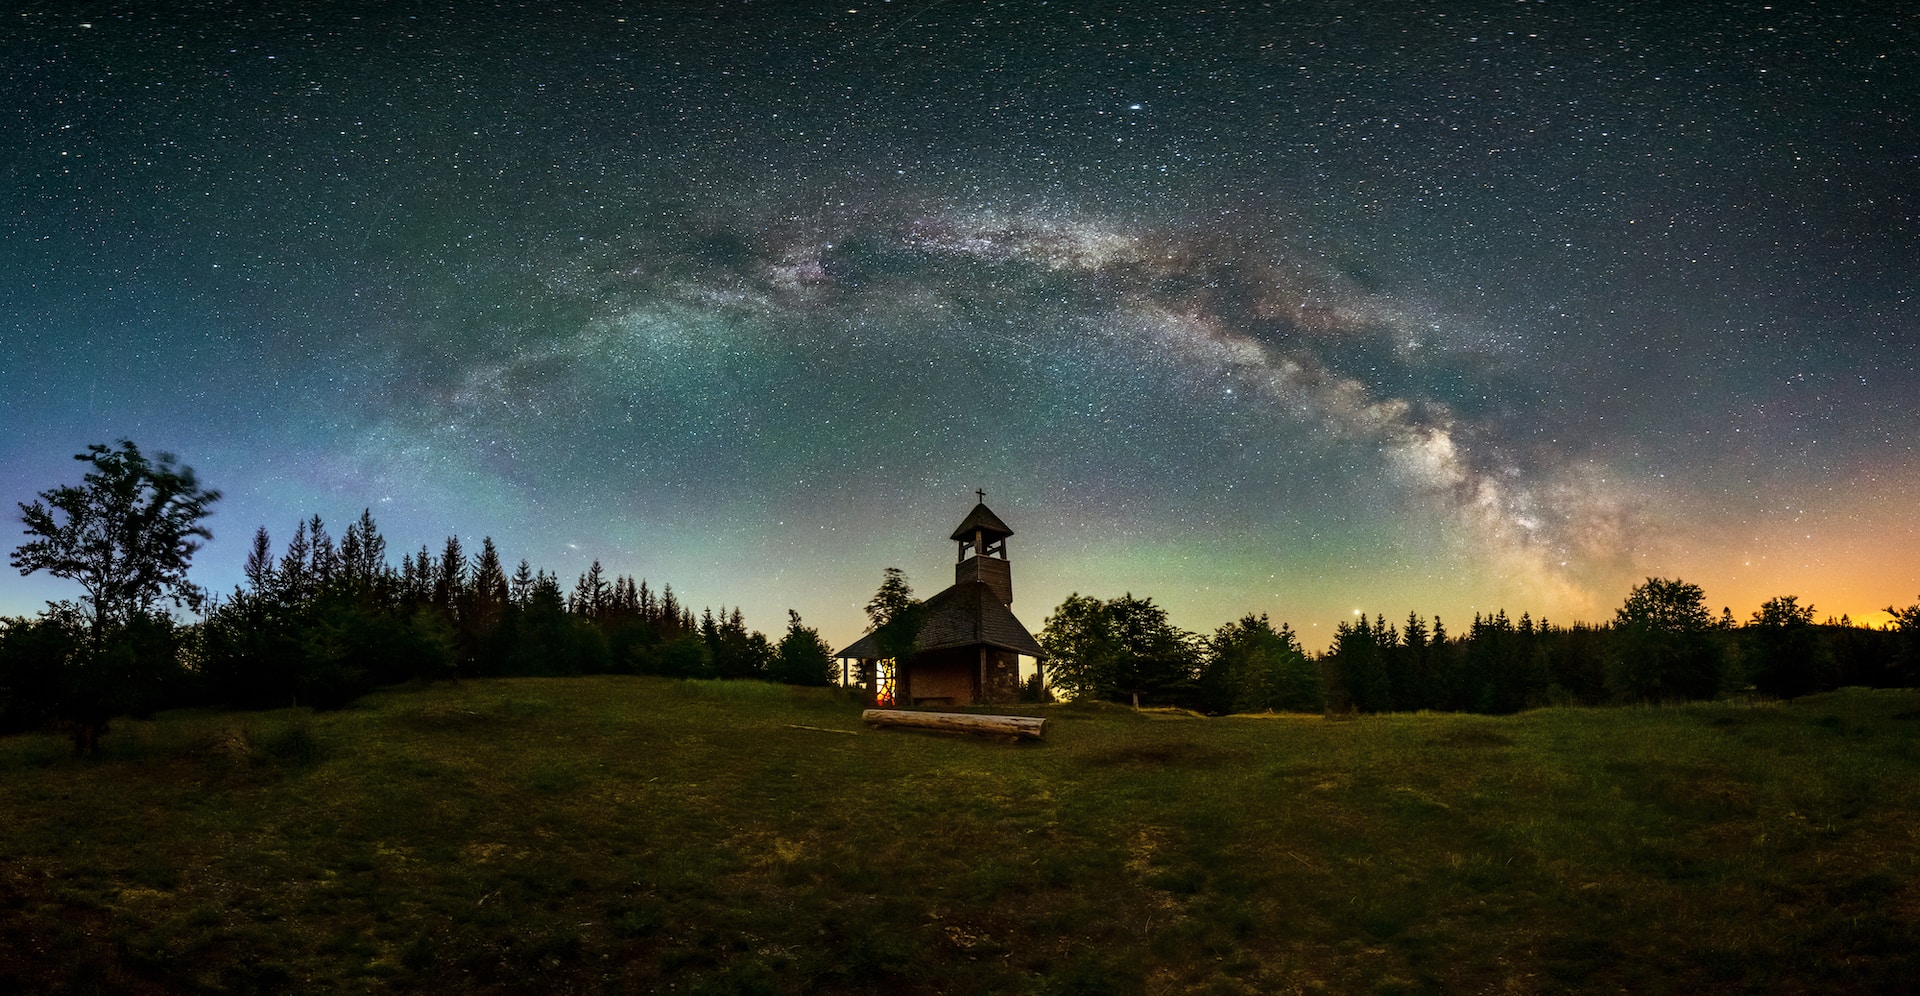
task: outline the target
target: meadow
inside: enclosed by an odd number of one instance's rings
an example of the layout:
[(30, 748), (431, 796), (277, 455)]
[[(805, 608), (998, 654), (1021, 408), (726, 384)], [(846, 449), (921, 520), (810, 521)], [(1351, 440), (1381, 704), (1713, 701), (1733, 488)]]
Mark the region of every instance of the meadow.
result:
[(463, 992), (914, 993), (1903, 991), (1920, 975), (1920, 693), (1849, 689), (1785, 703), (1719, 702), (1666, 708), (1544, 709), (1507, 717), (1445, 715), (1198, 717), (1097, 704), (1018, 708), (1050, 719), (1045, 741), (1029, 743), (864, 728), (858, 706), (836, 692), (758, 683), (600, 677), (502, 679), (388, 689), (339, 712), (182, 712), (115, 724), (96, 759), (77, 760), (54, 734), (0, 738), (0, 992)]

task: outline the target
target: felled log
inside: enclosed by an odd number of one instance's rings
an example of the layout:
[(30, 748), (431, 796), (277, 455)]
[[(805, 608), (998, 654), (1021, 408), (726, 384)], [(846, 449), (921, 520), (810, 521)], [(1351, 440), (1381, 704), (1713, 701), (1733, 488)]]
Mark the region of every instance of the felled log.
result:
[(985, 735), (1009, 736), (1019, 738), (1040, 739), (1044, 737), (1046, 719), (1036, 717), (929, 712), (886, 709), (866, 709), (861, 720), (875, 727), (901, 727)]

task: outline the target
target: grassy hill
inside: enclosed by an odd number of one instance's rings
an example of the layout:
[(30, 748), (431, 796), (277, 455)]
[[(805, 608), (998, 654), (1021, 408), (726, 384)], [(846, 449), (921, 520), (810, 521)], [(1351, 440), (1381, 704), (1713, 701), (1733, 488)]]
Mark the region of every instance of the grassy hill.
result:
[(1101, 707), (1052, 707), (1047, 741), (1025, 744), (863, 729), (855, 706), (834, 695), (759, 684), (599, 678), (498, 680), (382, 693), (339, 713), (174, 714), (115, 726), (98, 761), (73, 761), (55, 736), (0, 739), (0, 991), (287, 991), (1080, 992), (1904, 990), (1920, 970), (1920, 693), (1849, 691), (1778, 705), (1540, 711), (1507, 718), (1439, 715), (1198, 719)]

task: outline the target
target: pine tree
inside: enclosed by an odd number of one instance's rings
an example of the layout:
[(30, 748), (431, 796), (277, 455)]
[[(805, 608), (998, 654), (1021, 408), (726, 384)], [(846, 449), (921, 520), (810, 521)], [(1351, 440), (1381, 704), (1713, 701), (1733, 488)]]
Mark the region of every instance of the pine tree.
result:
[(774, 651), (774, 658), (769, 670), (769, 677), (782, 683), (798, 685), (823, 686), (831, 684), (834, 676), (834, 666), (829, 647), (816, 629), (804, 626), (799, 612), (789, 609), (789, 627)]
[(579, 576), (568, 608), (573, 614), (597, 621), (605, 614), (610, 600), (611, 590), (605, 578), (602, 564), (596, 559), (592, 563), (588, 571)]
[(531, 593), (536, 580), (528, 561), (524, 557), (519, 563), (510, 583), (510, 599), (516, 605), (525, 605)]
[(270, 538), (266, 527), (260, 526), (256, 530), (244, 569), (244, 574), (253, 593), (264, 594), (272, 587), (275, 579), (274, 558), (270, 550)]
[(1395, 691), (1400, 708), (1410, 710), (1440, 708), (1439, 681), (1435, 672), (1436, 653), (1433, 644), (1433, 639), (1425, 620), (1414, 611), (1409, 611), (1403, 630), (1400, 652), (1406, 660), (1400, 675), (1401, 684)]
[(388, 572), (386, 561), (386, 541), (380, 534), (369, 509), (364, 509), (357, 521), (349, 525), (340, 547), (340, 569), (343, 576), (353, 583), (366, 588), (375, 587)]
[(663, 637), (669, 637), (677, 633), (690, 632), (694, 629), (689, 611), (680, 605), (670, 584), (665, 584), (660, 595), (659, 613), (663, 624), (661, 628)]
[(432, 603), (438, 568), (429, 549), (423, 545), (417, 553), (403, 558), (401, 580), (401, 602), (410, 609), (421, 607)]
[(332, 539), (326, 530), (320, 516), (316, 514), (311, 517), (308, 529), (310, 548), (310, 559), (308, 572), (316, 589), (325, 589), (333, 582), (339, 564), (337, 552)]
[(1353, 623), (1342, 622), (1337, 625), (1332, 663), (1347, 705), (1356, 711), (1369, 712), (1385, 711), (1392, 708), (1393, 691), (1384, 650), (1391, 646), (1385, 633), (1361, 613)]
[(504, 573), (500, 558), (491, 537), (483, 537), (482, 551), (474, 559), (472, 567), (472, 590), (476, 604), (494, 607), (504, 607), (509, 600), (509, 582)]
[(277, 588), (291, 605), (305, 605), (312, 594), (313, 580), (310, 571), (311, 546), (308, 539), (307, 525), (304, 520), (298, 523), (294, 537), (289, 543), (280, 559), (276, 579)]
[(491, 673), (500, 669), (506, 652), (497, 637), (506, 621), (510, 605), (509, 583), (504, 573), (499, 555), (491, 537), (483, 537), (482, 551), (473, 558), (470, 582), (459, 600), (456, 631), (461, 655), (478, 673)]
[(468, 583), (466, 560), (461, 542), (457, 536), (450, 535), (447, 539), (433, 584), (432, 601), (447, 620), (455, 618), (457, 607), (466, 591)]

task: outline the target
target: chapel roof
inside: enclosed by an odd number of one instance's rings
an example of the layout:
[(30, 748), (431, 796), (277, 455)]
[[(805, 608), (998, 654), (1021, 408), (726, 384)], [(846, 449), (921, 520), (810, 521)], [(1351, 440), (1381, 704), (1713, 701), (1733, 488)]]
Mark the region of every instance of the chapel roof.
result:
[[(923, 617), (915, 648), (916, 652), (985, 645), (1035, 657), (1045, 657), (1045, 651), (987, 584), (973, 581), (952, 586), (929, 598), (921, 607)], [(883, 655), (876, 634), (871, 633), (834, 655), (838, 658), (877, 659)]]

